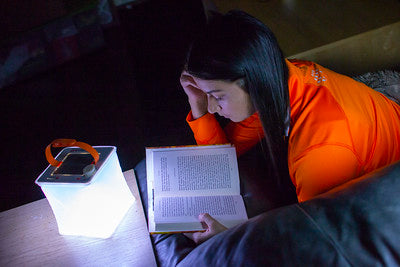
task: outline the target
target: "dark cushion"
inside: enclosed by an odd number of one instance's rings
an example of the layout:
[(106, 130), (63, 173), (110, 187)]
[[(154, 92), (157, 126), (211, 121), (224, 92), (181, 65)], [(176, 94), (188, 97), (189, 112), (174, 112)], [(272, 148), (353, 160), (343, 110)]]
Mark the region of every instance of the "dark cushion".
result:
[[(256, 216), (266, 211), (297, 202), (295, 190), (288, 176), (278, 184), (275, 180), (271, 179), (270, 171), (272, 170), (267, 163), (268, 161), (263, 155), (263, 148), (266, 144), (260, 143), (238, 159), (239, 172), (241, 185), (241, 191), (249, 218)], [(159, 267), (160, 266), (174, 266), (196, 247), (195, 243), (181, 234), (158, 234), (151, 237)], [(145, 158), (134, 167), (144, 208), (146, 215), (147, 211), (147, 196), (146, 167)]]
[[(400, 265), (400, 200), (398, 195), (400, 191), (400, 161), (368, 176), (359, 178), (309, 201), (298, 204), (292, 204), (279, 208), (273, 208), (292, 201), (290, 197), (281, 199), (277, 197), (281, 192), (276, 193), (272, 183), (262, 180), (267, 188), (261, 189), (255, 185), (261, 182), (247, 177), (242, 185), (246, 204), (252, 214), (257, 215), (245, 223), (224, 232), (196, 247), (194, 243), (181, 234), (167, 235), (153, 235), (152, 239), (159, 266), (174, 266), (178, 264), (182, 266), (221, 266), (300, 265), (313, 266), (324, 265), (387, 266)], [(135, 167), (144, 206), (147, 201), (145, 160)], [(245, 165), (260, 164), (251, 156), (238, 161)], [(256, 174), (255, 168), (249, 168), (247, 173), (242, 173), (247, 169), (242, 166), (241, 175)], [(270, 190), (272, 197), (261, 193)], [(264, 209), (269, 211), (261, 213)]]
[(396, 163), (378, 172), (351, 182), (347, 185), (306, 202), (291, 205), (266, 212), (249, 220), (249, 221), (215, 236), (191, 251), (178, 265), (181, 266), (324, 266), (400, 266), (400, 162)]

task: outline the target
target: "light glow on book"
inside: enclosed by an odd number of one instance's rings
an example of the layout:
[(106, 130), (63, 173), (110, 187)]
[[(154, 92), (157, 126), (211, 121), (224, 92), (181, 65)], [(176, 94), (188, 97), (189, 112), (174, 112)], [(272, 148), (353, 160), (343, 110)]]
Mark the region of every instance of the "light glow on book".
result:
[(243, 222), (248, 219), (243, 199), (240, 193), (240, 182), (235, 148), (230, 145), (211, 145), (207, 146), (163, 147), (146, 148), (146, 164), (148, 199), (148, 225), (150, 234), (162, 233), (190, 232), (204, 229), (198, 219), (199, 213), (208, 213), (228, 228)]

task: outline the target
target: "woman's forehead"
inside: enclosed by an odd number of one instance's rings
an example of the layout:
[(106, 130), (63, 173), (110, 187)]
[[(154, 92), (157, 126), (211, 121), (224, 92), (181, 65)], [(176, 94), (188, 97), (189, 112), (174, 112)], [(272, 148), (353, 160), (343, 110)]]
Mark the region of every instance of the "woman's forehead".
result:
[(205, 80), (194, 77), (194, 79), (196, 83), (200, 88), (203, 91), (207, 93), (210, 93), (224, 91), (231, 89), (229, 88), (235, 85), (234, 84), (233, 82), (228, 82), (220, 80)]

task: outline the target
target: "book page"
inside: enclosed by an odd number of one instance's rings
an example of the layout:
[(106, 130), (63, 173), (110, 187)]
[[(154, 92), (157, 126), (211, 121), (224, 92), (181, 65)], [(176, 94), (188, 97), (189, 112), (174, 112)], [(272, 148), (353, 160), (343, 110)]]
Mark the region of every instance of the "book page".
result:
[(240, 194), (240, 188), (238, 171), (235, 148), (230, 147), (214, 148), (198, 147), (195, 149), (180, 149), (153, 151), (153, 162), (152, 166), (154, 169), (154, 196), (174, 196), (178, 195), (182, 196), (193, 195), (229, 195)]
[(152, 150), (150, 149), (146, 149), (146, 164), (147, 194), (147, 200), (148, 210), (147, 208), (148, 224), (149, 232), (153, 232), (155, 228), (154, 217), (154, 174), (153, 169)]
[(201, 230), (202, 228), (197, 216), (201, 213), (208, 213), (224, 225), (229, 228), (247, 220), (247, 216), (242, 197), (239, 195), (225, 195), (223, 196), (200, 196), (178, 197), (161, 197), (155, 199), (154, 214), (156, 227), (154, 228), (158, 231), (178, 231)]

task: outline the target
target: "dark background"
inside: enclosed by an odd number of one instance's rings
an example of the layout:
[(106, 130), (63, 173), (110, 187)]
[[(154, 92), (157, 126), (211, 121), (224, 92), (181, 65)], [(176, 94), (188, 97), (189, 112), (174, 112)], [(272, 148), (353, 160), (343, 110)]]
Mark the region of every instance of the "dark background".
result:
[[(111, 3), (117, 0), (1, 0), (0, 5), (0, 135), (2, 142), (0, 152), (0, 211), (15, 207), (45, 197), (34, 181), (47, 166), (43, 150), (55, 138), (72, 138), (94, 145), (115, 145), (123, 171), (133, 168), (144, 156), (146, 146), (177, 145), (194, 144), (194, 140), (185, 120), (189, 107), (184, 93), (179, 84), (179, 77), (185, 53), (192, 38), (205, 23), (203, 3), (209, 8), (215, 3), (218, 10), (223, 13), (233, 8), (241, 9), (258, 18), (269, 26), (276, 35), (285, 55), (313, 60), (335, 71), (348, 75), (355, 75), (382, 69), (394, 68), (398, 71), (396, 33), (382, 40), (378, 39), (381, 33), (374, 33), (370, 45), (365, 45), (355, 37), (399, 21), (400, 2), (396, 0), (376, 1), (372, 0), (358, 1), (339, 0), (305, 1), (256, 0), (252, 1), (200, 0), (132, 0), (129, 5), (111, 6), (113, 18), (111, 23), (100, 26), (91, 21), (96, 5), (105, 1)], [(29, 50), (33, 57), (2, 86), (3, 65), (12, 47), (18, 47), (16, 40), (29, 41)], [(340, 51), (333, 47), (315, 58), (307, 58), (305, 54), (314, 48), (330, 44), (343, 39), (351, 51)], [(65, 22), (72, 18), (78, 31), (73, 37), (58, 36)], [(353, 57), (352, 49), (358, 50)]]
[[(179, 77), (185, 53), (191, 39), (205, 22), (205, 17), (201, 1), (171, 0), (151, 0), (137, 2), (129, 8), (124, 7), (112, 8), (114, 22), (102, 29), (105, 44), (91, 52), (84, 53), (73, 59), (10, 84), (0, 90), (1, 124), (0, 211), (9, 209), (44, 197), (39, 186), (33, 182), (48, 165), (44, 155), (44, 149), (53, 140), (59, 138), (71, 138), (94, 145), (112, 145), (117, 147), (117, 151), (123, 171), (133, 168), (144, 156), (146, 146), (194, 144), (194, 140), (185, 120), (189, 107), (184, 93), (179, 84)], [(35, 1), (35, 6), (28, 1), (5, 1), (0, 6), (3, 14), (1, 38), (7, 38), (20, 34), (67, 15), (54, 7), (49, 7), (48, 1)], [(58, 149), (53, 149), (53, 155), (57, 153)], [(25, 9), (19, 9), (25, 3)]]

